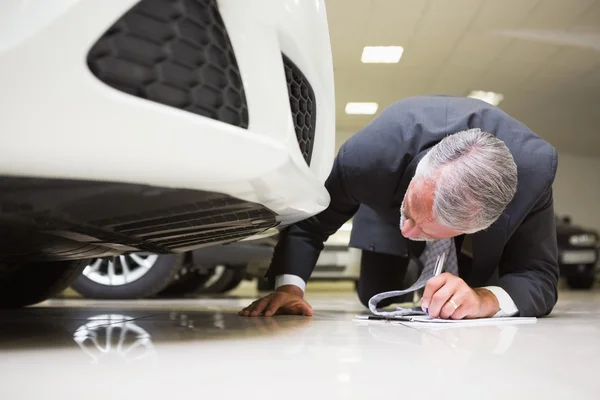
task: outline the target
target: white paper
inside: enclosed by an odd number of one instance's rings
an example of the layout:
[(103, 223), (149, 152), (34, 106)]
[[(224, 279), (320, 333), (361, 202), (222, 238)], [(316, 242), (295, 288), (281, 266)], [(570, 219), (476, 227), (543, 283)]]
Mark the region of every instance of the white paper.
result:
[(370, 314), (361, 314), (355, 316), (355, 319), (364, 322), (380, 322), (387, 323), (391, 322), (407, 324), (415, 324), (431, 326), (438, 325), (467, 326), (495, 325), (504, 324), (536, 323), (538, 318), (532, 317), (498, 317), (490, 318), (468, 319), (457, 320), (447, 319), (434, 319), (427, 315), (409, 315), (394, 317), (381, 317)]
[(490, 318), (468, 319), (457, 320), (447, 319), (434, 319), (427, 315), (423, 316), (409, 316), (403, 317), (402, 321), (406, 322), (406, 321), (410, 322), (430, 324), (444, 324), (467, 325), (482, 325), (506, 323), (534, 323), (538, 320), (534, 317), (500, 317)]

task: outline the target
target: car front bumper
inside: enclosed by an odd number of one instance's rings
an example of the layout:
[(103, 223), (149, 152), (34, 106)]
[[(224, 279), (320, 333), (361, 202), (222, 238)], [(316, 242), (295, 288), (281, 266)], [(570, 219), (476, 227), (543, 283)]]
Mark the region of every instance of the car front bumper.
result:
[[(92, 74), (85, 61), (89, 51), (108, 28), (139, 1), (133, 0), (102, 2), (91, 0), (57, 0), (40, 4), (22, 0), (5, 0), (0, 7), (0, 88), (6, 100), (0, 120), (0, 176), (115, 182), (165, 188), (215, 192), (262, 205), (276, 213), (279, 223), (286, 225), (318, 213), (328, 206), (329, 196), (323, 185), (332, 165), (335, 128), (332, 62), (324, 1), (262, 0), (251, 1), (219, 0), (217, 4), (232, 45), (244, 87), (248, 110), (248, 127), (244, 128), (124, 93), (104, 83)], [(291, 59), (312, 84), (317, 104), (316, 132), (310, 166), (305, 161), (298, 145), (281, 54)]]

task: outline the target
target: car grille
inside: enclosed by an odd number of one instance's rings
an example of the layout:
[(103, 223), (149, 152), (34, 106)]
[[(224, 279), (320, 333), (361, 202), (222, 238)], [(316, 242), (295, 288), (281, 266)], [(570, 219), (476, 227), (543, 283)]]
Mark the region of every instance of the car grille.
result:
[(313, 149), (316, 125), (316, 104), (314, 92), (307, 78), (302, 72), (287, 56), (283, 55), (283, 61), (287, 83), (291, 109), (296, 134), (299, 146), (306, 163), (310, 165)]
[(92, 73), (103, 82), (114, 88), (138, 97), (187, 111), (246, 129), (249, 123), (248, 110), (244, 89), (234, 52), (215, 0), (142, 0), (126, 13), (105, 32), (89, 51), (87, 62)]

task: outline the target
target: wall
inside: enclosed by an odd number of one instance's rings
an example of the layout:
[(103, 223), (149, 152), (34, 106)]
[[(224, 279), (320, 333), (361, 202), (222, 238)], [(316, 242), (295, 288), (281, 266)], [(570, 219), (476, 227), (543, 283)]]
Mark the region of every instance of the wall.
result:
[(337, 131), (339, 132), (336, 132), (335, 140), (336, 150), (336, 154), (339, 149), (344, 142), (352, 136), (355, 132), (343, 132)]
[[(563, 153), (559, 153), (559, 166), (554, 186), (555, 211), (559, 216), (570, 215), (574, 224), (594, 229), (600, 232), (600, 157), (586, 157)], [(336, 132), (336, 149), (351, 136), (352, 132)]]
[(561, 216), (567, 214), (571, 216), (574, 224), (594, 229), (600, 232), (600, 157), (585, 157), (569, 154), (559, 153), (559, 166), (554, 186), (555, 212)]

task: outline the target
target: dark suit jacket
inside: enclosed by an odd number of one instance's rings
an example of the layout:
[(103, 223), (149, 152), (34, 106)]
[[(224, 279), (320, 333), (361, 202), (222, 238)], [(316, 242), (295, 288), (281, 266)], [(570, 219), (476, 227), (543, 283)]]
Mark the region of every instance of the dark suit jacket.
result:
[(557, 301), (558, 256), (553, 205), (552, 187), (557, 167), (557, 153), (551, 145), (537, 136), (523, 124), (509, 116), (500, 109), (478, 100), (445, 96), (421, 96), (402, 100), (388, 107), (368, 125), (352, 137), (341, 147), (326, 185), (331, 197), (331, 202), (328, 208), (320, 214), (295, 224), (283, 230), (267, 276), (272, 277), (282, 274), (295, 274), (307, 281), (314, 268), (324, 241), (360, 209), (353, 222), (351, 246), (389, 254), (407, 255), (410, 246), (399, 230), (399, 208), (417, 164), (427, 151), (447, 135), (472, 128), (479, 128), (503, 140), (511, 152), (517, 165), (519, 182), (516, 195), (503, 214), (489, 229), (472, 234), (473, 265), (468, 269), (461, 268), (460, 275), (472, 287), (499, 285), (512, 297), (522, 316), (541, 316), (550, 312)]

